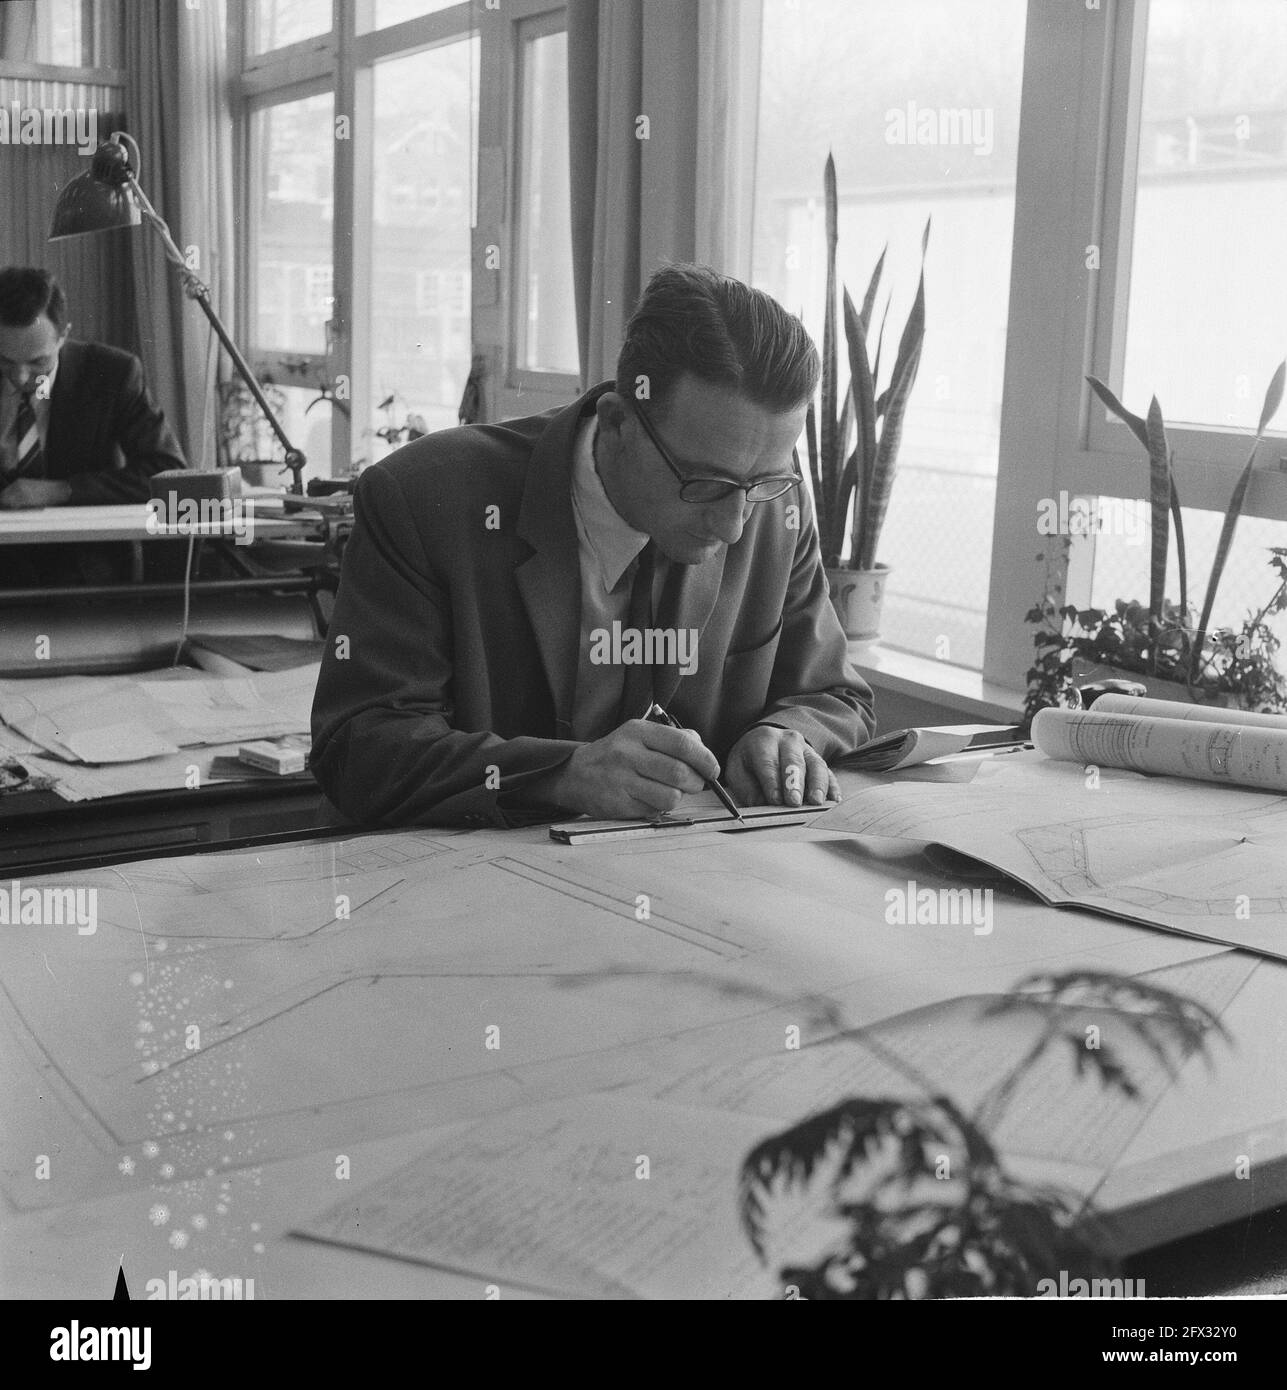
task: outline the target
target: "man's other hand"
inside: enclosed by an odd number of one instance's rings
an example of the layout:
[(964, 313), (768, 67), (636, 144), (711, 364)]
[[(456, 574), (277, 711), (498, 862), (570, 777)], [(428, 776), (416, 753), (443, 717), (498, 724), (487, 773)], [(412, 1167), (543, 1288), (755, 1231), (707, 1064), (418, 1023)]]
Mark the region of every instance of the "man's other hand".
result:
[(16, 480), (0, 491), (0, 509), (26, 509), (62, 505), (69, 500), (71, 493), (70, 485), (62, 480), (24, 479)]
[(726, 766), (724, 784), (740, 805), (816, 805), (828, 800), (840, 800), (839, 784), (824, 760), (796, 730), (767, 726), (755, 726), (744, 734), (731, 749)]
[(597, 818), (649, 818), (675, 809), (684, 793), (702, 792), (707, 781), (719, 774), (719, 763), (694, 731), (672, 728), (638, 719), (627, 722), (599, 740), (582, 745), (541, 789), (542, 798)]

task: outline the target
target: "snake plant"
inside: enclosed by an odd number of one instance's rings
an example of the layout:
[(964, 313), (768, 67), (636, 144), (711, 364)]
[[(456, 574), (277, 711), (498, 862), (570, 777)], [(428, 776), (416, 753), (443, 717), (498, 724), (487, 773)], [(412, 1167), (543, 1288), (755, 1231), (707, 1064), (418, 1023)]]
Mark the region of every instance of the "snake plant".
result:
[[(1102, 381), (1090, 375), (1086, 380), (1106, 407), (1133, 431), (1149, 455), (1152, 517), (1149, 618), (1155, 631), (1166, 626), (1164, 590), (1169, 542), (1168, 507), (1175, 526), (1180, 589), (1179, 614), (1188, 616), (1187, 568), (1180, 506), (1174, 478), (1174, 451), (1168, 446), (1162, 412), (1156, 396), (1152, 398), (1146, 419), (1131, 413)], [(1197, 628), (1186, 635), (1189, 640), (1188, 666), (1190, 683), (1198, 679), (1216, 596), (1243, 506), (1256, 456), (1267, 426), (1282, 403), (1287, 362), (1280, 363), (1268, 384), (1250, 453), (1235, 486), (1223, 522)]]
[(923, 233), (920, 279), (914, 301), (903, 331), (886, 388), (878, 391), (881, 354), (889, 308), (887, 296), (872, 358), (867, 345), (885, 259), (881, 252), (858, 310), (846, 289), (843, 294), (844, 326), (851, 380), (840, 398), (836, 313), (838, 220), (835, 165), (829, 153), (824, 172), (826, 242), (826, 289), (820, 403), (810, 405), (806, 422), (808, 456), (825, 566), (840, 567), (851, 503), (853, 508), (847, 569), (875, 569), (877, 548), (890, 497), (907, 403), (918, 373), (925, 328), (924, 266), (930, 228), (928, 218)]

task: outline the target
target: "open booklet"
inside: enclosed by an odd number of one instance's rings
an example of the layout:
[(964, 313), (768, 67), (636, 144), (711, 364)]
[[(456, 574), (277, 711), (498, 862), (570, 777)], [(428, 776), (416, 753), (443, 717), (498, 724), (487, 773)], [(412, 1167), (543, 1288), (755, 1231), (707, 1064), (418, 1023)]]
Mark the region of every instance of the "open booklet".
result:
[(1088, 712), (1045, 708), (1033, 720), (1032, 736), (1040, 751), (1054, 759), (1287, 792), (1287, 717), (1106, 694)]
[(926, 727), (900, 730), (875, 738), (855, 751), (836, 760), (835, 766), (856, 771), (885, 772), (918, 765), (934, 759), (963, 753), (982, 752), (1025, 745), (1017, 726), (1000, 726), (979, 724)]

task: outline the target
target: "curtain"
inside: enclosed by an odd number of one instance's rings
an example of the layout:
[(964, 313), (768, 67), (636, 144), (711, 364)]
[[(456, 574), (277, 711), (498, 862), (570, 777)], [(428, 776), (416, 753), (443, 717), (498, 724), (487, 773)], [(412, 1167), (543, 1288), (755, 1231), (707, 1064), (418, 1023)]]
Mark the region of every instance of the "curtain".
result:
[(37, 61), (36, 43), (37, 39), (35, 5), (17, 4), (4, 4), (0, 9), (0, 58), (16, 61)]
[[(182, 117), (177, 80), (178, 31), (186, 10), (165, 0), (136, 0), (124, 8), (124, 63), (126, 71), (126, 128), (140, 146), (139, 184), (161, 217), (168, 222), (181, 250), (186, 244), (178, 214), (180, 147), (178, 132)], [(179, 280), (153, 230), (145, 226), (136, 229), (131, 245), (135, 284), (135, 302), (142, 356), (151, 391), (167, 414), (187, 452), (191, 452), (186, 398), (183, 388), (182, 322), (186, 308)]]
[(762, 14), (759, 0), (700, 0), (696, 194), (696, 259), (734, 277), (749, 281), (752, 273), (752, 227), (756, 159)]
[(568, 0), (569, 139), (574, 295), (583, 386), (613, 377), (624, 326), (640, 289), (640, 198), (641, 142), (636, 135), (636, 119), (642, 112), (643, 39), (643, 0)]
[[(198, 10), (183, 10), (179, 34), (178, 86), (183, 120), (178, 134), (181, 144), (179, 195), (180, 225), (186, 235), (180, 245), (195, 243), (203, 250), (198, 274), (210, 291), (212, 305), (236, 341), (241, 342), (233, 319), (235, 295), (232, 271), (234, 243), (234, 201), (232, 167), (232, 114), (229, 98), (224, 0), (206, 0)], [(189, 463), (194, 468), (215, 468), (219, 381), (233, 372), (206, 318), (194, 304), (187, 304), (183, 327), (183, 383), (187, 404)]]
[[(136, 353), (138, 341), (134, 320), (132, 275), (129, 266), (131, 232), (127, 229), (49, 243), (48, 238), (57, 197), (69, 181), (87, 170), (89, 162), (73, 145), (9, 144), (0, 148), (0, 266), (22, 265), (48, 268), (66, 293), (73, 336), (105, 342)], [(8, 110), (14, 102), (21, 109), (44, 108), (97, 110), (100, 139), (122, 122), (120, 112), (109, 110), (107, 89), (21, 80), (0, 80), (0, 103)]]
[[(210, 288), (213, 307), (227, 323), (231, 300), (229, 263), (232, 243), (231, 116), (227, 95), (223, 0), (208, 0), (195, 9), (169, 0), (134, 0), (124, 8), (128, 128), (142, 150), (141, 186), (185, 255), (195, 253), (194, 272)], [(183, 292), (181, 282), (154, 232), (140, 228), (132, 244), (139, 337), (152, 391), (172, 420), (193, 467), (215, 467), (217, 342), (202, 312)]]
[[(662, 262), (704, 259), (729, 273), (749, 275), (749, 228), (760, 5), (756, 0), (568, 0), (569, 133), (574, 295), (583, 386), (612, 377), (625, 325), (644, 282)], [(646, 139), (637, 123), (647, 119)]]

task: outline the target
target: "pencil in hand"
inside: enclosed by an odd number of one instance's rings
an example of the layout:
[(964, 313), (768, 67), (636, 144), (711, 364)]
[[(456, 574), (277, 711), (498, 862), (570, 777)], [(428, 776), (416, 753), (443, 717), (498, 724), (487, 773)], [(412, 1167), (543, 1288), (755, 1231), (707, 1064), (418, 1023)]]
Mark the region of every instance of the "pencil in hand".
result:
[[(743, 820), (740, 810), (728, 791), (716, 777), (706, 781), (706, 786), (713, 791), (724, 807), (739, 821)], [(682, 728), (664, 708), (654, 701), (643, 717), (646, 721), (660, 723), (676, 729)]]

